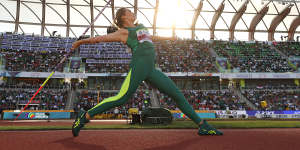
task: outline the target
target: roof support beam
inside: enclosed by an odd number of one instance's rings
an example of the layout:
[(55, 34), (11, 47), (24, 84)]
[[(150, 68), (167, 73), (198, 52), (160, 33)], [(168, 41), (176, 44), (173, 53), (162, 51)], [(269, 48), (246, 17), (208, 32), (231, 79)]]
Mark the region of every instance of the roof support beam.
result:
[(42, 13), (41, 28), (41, 36), (44, 36), (45, 26), (45, 12), (46, 14), (45, 10), (46, 0), (42, 0)]
[(91, 21), (91, 37), (94, 37), (94, 29), (95, 31), (94, 26), (94, 22), (93, 24), (94, 16), (94, 10), (93, 12), (94, 8), (93, 0), (90, 0), (90, 7)]
[(15, 28), (14, 32), (17, 33), (18, 31), (19, 22), (20, 14), (20, 0), (17, 0), (16, 16), (15, 23)]
[(254, 38), (254, 34), (256, 27), (258, 24), (267, 13), (269, 8), (267, 4), (266, 6), (262, 8), (252, 20), (250, 26), (249, 31), (248, 29), (249, 33), (248, 40), (251, 41), (255, 40)]
[(285, 8), (282, 12), (280, 12), (278, 16), (275, 17), (272, 21), (269, 29), (268, 30), (268, 41), (273, 41), (274, 39), (274, 34), (275, 30), (281, 21), (288, 15), (290, 11), (292, 6), (290, 4), (289, 6)]
[(225, 4), (224, 1), (223, 1), (218, 8), (215, 13), (212, 20), (210, 30), (210, 39), (213, 40), (214, 38), (214, 33), (216, 24), (224, 9)]
[(153, 35), (156, 35), (156, 24), (158, 11), (159, 5), (159, 0), (156, 0), (156, 4), (155, 9), (153, 23)]
[(112, 14), (112, 18), (114, 25), (115, 23), (115, 9), (114, 0), (111, 0), (111, 4)]
[[(140, 12), (141, 15), (143, 15), (147, 21), (149, 22), (149, 24), (151, 24), (152, 27), (153, 25), (152, 22), (148, 18), (140, 9), (137, 8), (137, 4), (136, 4), (136, 9), (137, 11)], [(135, 5), (129, 2), (127, 0), (124, 0), (125, 2), (128, 3), (130, 6), (134, 7), (135, 10)], [(137, 2), (136, 3), (137, 3)]]
[(246, 10), (247, 9), (247, 5), (249, 1), (247, 0), (240, 8), (237, 12), (232, 19), (231, 24), (229, 30), (229, 39), (231, 42), (234, 38), (234, 33), (235, 27), (237, 23), (240, 19)]
[[(33, 14), (40, 22), (39, 26), (40, 25), (42, 25), (42, 20), (38, 15), (32, 8), (27, 5), (27, 2), (23, 1), (20, 2), (23, 4), (27, 9), (28, 7), (28, 11), (29, 9)], [(45, 31), (47, 31), (50, 36), (52, 34), (46, 29), (48, 28), (43, 28), (47, 30)], [(39, 34), (41, 35), (41, 31)]]
[(67, 8), (67, 20), (66, 27), (67, 25), (66, 33), (66, 37), (67, 37), (71, 36), (69, 35), (70, 31), (70, 0), (67, 0), (66, 4)]
[(191, 27), (192, 35), (191, 34), (191, 39), (195, 39), (195, 26), (198, 18), (202, 9), (203, 5), (203, 0), (201, 0), (199, 3), (197, 8), (194, 14)]
[(137, 15), (138, 8), (138, 4), (137, 0), (134, 0), (134, 13), (136, 17)]
[(300, 16), (296, 18), (295, 18), (292, 23), (289, 29), (288, 34), (288, 39), (289, 41), (293, 41), (294, 39), (294, 35), (297, 28), (300, 24)]

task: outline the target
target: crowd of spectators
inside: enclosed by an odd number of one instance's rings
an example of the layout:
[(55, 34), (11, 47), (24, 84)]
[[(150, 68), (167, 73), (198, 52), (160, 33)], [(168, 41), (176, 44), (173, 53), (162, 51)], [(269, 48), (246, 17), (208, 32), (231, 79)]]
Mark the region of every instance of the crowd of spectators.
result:
[[(300, 110), (300, 103), (299, 99), (300, 97), (300, 93), (299, 91), (289, 90), (260, 90), (248, 89), (246, 90), (242, 90), (243, 95), (254, 104), (261, 110)], [(261, 101), (265, 101), (267, 102), (267, 106), (266, 107), (262, 106), (261, 105)]]
[(86, 67), (86, 71), (90, 73), (125, 73), (129, 71), (129, 64), (108, 64), (110, 63), (102, 64), (98, 63), (100, 64), (93, 63), (95, 64), (89, 63), (91, 64), (86, 64), (85, 67)]
[(299, 43), (295, 42), (281, 42), (277, 43), (273, 43), (275, 44), (273, 45), (287, 57), (289, 61), (291, 66), (298, 72), (300, 72), (300, 47)]
[[(207, 42), (191, 40), (180, 40), (176, 41), (160, 41), (154, 43), (156, 48), (158, 66), (164, 72), (194, 72), (213, 73), (218, 71), (215, 66), (216, 56), (212, 56), (211, 52), (212, 48), (216, 52), (218, 57), (227, 59), (230, 64), (225, 66), (229, 70), (236, 70), (239, 72), (293, 72), (297, 70), (288, 64), (288, 59), (283, 57), (274, 49), (266, 43), (226, 42), (217, 41), (211, 44)], [(54, 68), (67, 52), (71, 45), (74, 39), (70, 38), (57, 38), (33, 36), (12, 35), (7, 37), (12, 41), (1, 41), (1, 51), (2, 57), (5, 58), (5, 69), (10, 71), (50, 72)], [(79, 56), (84, 60), (82, 66), (85, 67), (85, 72), (94, 73), (123, 73), (128, 72), (131, 55), (128, 49), (124, 44), (115, 42), (109, 43), (101, 43), (92, 45), (90, 44), (80, 46), (80, 52)], [(297, 43), (277, 43), (276, 48), (288, 56), (299, 56), (299, 47)], [(77, 65), (68, 66), (72, 72), (80, 72), (80, 63), (76, 63)], [(66, 62), (58, 71), (63, 71), (63, 67), (70, 62)]]
[[(34, 72), (51, 72), (64, 56), (67, 52), (63, 49), (60, 50), (62, 51), (35, 51), (15, 50), (6, 50), (2, 49), (1, 52), (2, 56), (4, 57), (6, 62), (5, 65), (5, 69), (8, 71), (15, 71)], [(56, 70), (62, 72), (63, 72), (63, 66)]]
[[(166, 41), (154, 42), (155, 45), (157, 57), (156, 56), (158, 67), (164, 72), (202, 72), (206, 73), (217, 72), (217, 70), (214, 66), (215, 58), (211, 56), (209, 52), (208, 43), (203, 43), (199, 41), (185, 40), (183, 41)], [(123, 73), (128, 72), (129, 66), (129, 58), (131, 58), (131, 54), (128, 54), (128, 50), (124, 46), (120, 46), (119, 43), (114, 43), (118, 46), (109, 45), (110, 48), (105, 53), (103, 49), (93, 50), (96, 51), (95, 55), (87, 55), (95, 59), (91, 59), (96, 63), (86, 63), (86, 71), (91, 73), (108, 72), (114, 73), (119, 72)], [(105, 63), (108, 61), (114, 59), (125, 60), (123, 63), (119, 62), (109, 63)], [(81, 55), (84, 57), (87, 50), (84, 50)]]
[[(64, 110), (66, 105), (68, 93), (67, 90), (43, 90), (38, 94), (30, 104), (27, 109), (38, 110)], [(28, 103), (30, 99), (36, 91), (37, 90), (29, 89), (24, 90), (22, 89), (4, 89), (6, 90), (1, 89), (0, 92), (0, 104), (3, 109), (13, 109), (11, 110), (21, 109)]]
[[(299, 95), (299, 90), (295, 90), (295, 86), (292, 82), (292, 80), (285, 81), (279, 82), (281, 81), (270, 80), (270, 82), (258, 80), (253, 81), (246, 81), (246, 87), (241, 90), (242, 94), (251, 102), (256, 105), (259, 109), (274, 110), (299, 110), (300, 106)], [(240, 101), (238, 97), (229, 89), (221, 90), (189, 90), (183, 89), (183, 93), (187, 100), (195, 110), (251, 110), (248, 106)], [(1, 86), (0, 91), (0, 103), (2, 109), (21, 109), (27, 103), (34, 93), (39, 85), (38, 82), (27, 83), (20, 80), (16, 86)], [(39, 93), (30, 105), (31, 109), (36, 109), (40, 110), (44, 109), (55, 110), (59, 110), (64, 109), (70, 92), (70, 88), (65, 88), (57, 89), (54, 84)], [(73, 101), (75, 110), (83, 108), (85, 109), (89, 109), (96, 105), (104, 99), (118, 94), (119, 87), (115, 87), (114, 90), (101, 89), (97, 90), (87, 90), (84, 87), (72, 89), (72, 90), (77, 91), (75, 100)], [(139, 108), (139, 110), (143, 110), (151, 105), (150, 96), (151, 91), (142, 84), (137, 91), (125, 105), (118, 107), (119, 113), (126, 113), (129, 108)], [(156, 92), (160, 105), (165, 108), (172, 110), (178, 110), (175, 101), (163, 93), (161, 93), (157, 90)], [(260, 105), (260, 101), (267, 101), (268, 107), (263, 109)], [(107, 112), (113, 112), (113, 110)], [(68, 87), (69, 84), (65, 85)]]
[[(299, 89), (300, 87), (295, 80), (291, 79), (273, 79), (263, 80), (254, 79), (250, 80), (246, 80), (245, 83), (245, 87), (241, 88), (241, 92), (247, 99), (261, 110), (300, 110), (300, 103), (299, 99), (300, 93)], [(262, 106), (261, 104), (262, 100), (267, 102), (267, 107)]]
[[(298, 70), (290, 66), (288, 58), (281, 57), (281, 54), (266, 43), (224, 42), (215, 42), (211, 44), (207, 42), (187, 40), (180, 40), (176, 41), (165, 41), (155, 42), (158, 67), (164, 72), (192, 72), (213, 73), (218, 72), (215, 64), (217, 57), (224, 58), (224, 67), (229, 70), (236, 70), (239, 72), (274, 72), (278, 73), (287, 72), (294, 72)], [(30, 72), (51, 72), (67, 52), (66, 49), (69, 49), (74, 39), (18, 35), (12, 35), (6, 36), (0, 35), (0, 45), (1, 59), (5, 70), (10, 71), (19, 72), (23, 71)], [(70, 92), (75, 91), (77, 99), (74, 102), (74, 109), (88, 109), (96, 105), (99, 101), (117, 94), (123, 80), (110, 77), (114, 80), (111, 82), (103, 82), (99, 91), (95, 90), (87, 90), (89, 83), (73, 81), (69, 84), (61, 81), (47, 84), (30, 105), (30, 109), (38, 109), (59, 110), (64, 109)], [(63, 73), (65, 65), (69, 64), (71, 72), (80, 72), (83, 66), (86, 73), (124, 73), (128, 72), (131, 55), (127, 47), (121, 43), (114, 42), (110, 43), (103, 43), (92, 45), (81, 45), (79, 57), (75, 58), (70, 62), (66, 62), (57, 70)], [(211, 77), (212, 82), (207, 79), (194, 79), (190, 78), (185, 81), (174, 79), (174, 82), (182, 89), (185, 96), (195, 110), (247, 110), (251, 109), (243, 103), (229, 90), (218, 90), (219, 85), (218, 80)], [(270, 81), (254, 80), (250, 81), (246, 80), (246, 87), (242, 89), (242, 94), (251, 102), (261, 109), (274, 110), (299, 110), (300, 106), (299, 97), (299, 91), (293, 90), (300, 86), (293, 84), (294, 80), (282, 81), (268, 80)], [(0, 105), (2, 109), (20, 109), (25, 105), (40, 86), (42, 81), (38, 79), (17, 80), (14, 78), (8, 78), (6, 82), (0, 81)], [(121, 113), (125, 113), (129, 108), (138, 108), (142, 110), (150, 106), (150, 91), (142, 85), (129, 101), (124, 105), (118, 107)], [(289, 57), (300, 57), (300, 48), (298, 43), (278, 43), (274, 45), (280, 51)], [(173, 110), (177, 110), (175, 101), (166, 95), (157, 91), (158, 98), (161, 106)], [(261, 108), (260, 101), (268, 101), (268, 108)], [(218, 56), (213, 56), (214, 50)]]
[(85, 68), (86, 72), (93, 73), (121, 73), (128, 72), (131, 55), (128, 51), (128, 47), (125, 45), (119, 42), (105, 42), (107, 43), (89, 44), (81, 45), (80, 48), (80, 57), (85, 58), (86, 58), (85, 64)]
[[(18, 79), (11, 78), (7, 78), (5, 82), (4, 81), (0, 82), (0, 88), (7, 89), (11, 89), (15, 88), (20, 89), (37, 89), (41, 86), (45, 79), (29, 78), (22, 78)], [(63, 80), (65, 79), (53, 79), (49, 81), (48, 81), (46, 85), (44, 85), (43, 89), (66, 89), (70, 87), (70, 84), (67, 83)]]
[(216, 58), (212, 57), (209, 51), (209, 45), (210, 44), (199, 41), (187, 40), (181, 40), (177, 41), (165, 41), (157, 42), (155, 43), (157, 55), (157, 60), (159, 68), (161, 68), (163, 72), (193, 72), (212, 73), (217, 72), (217, 70), (214, 65), (215, 59)]
[[(249, 110), (250, 108), (246, 106), (246, 104), (240, 102), (238, 97), (234, 95), (228, 90), (207, 90), (203, 91), (197, 90), (184, 90), (183, 93), (186, 98), (191, 106), (196, 110)], [(118, 91), (108, 91), (104, 92), (92, 91), (82, 91), (77, 93), (78, 100), (75, 104), (76, 109), (89, 109), (94, 106), (99, 102), (106, 98), (116, 95)], [(148, 90), (141, 88), (135, 93), (132, 97), (126, 104), (118, 107), (118, 108), (122, 113), (126, 113), (129, 108), (138, 108), (139, 110), (143, 110), (151, 106), (150, 95), (152, 90)], [(166, 108), (170, 110), (178, 110), (178, 108), (175, 101), (165, 94), (160, 92), (156, 89), (156, 94), (161, 107)], [(107, 112), (113, 112), (113, 109)]]
[[(240, 102), (239, 98), (237, 96), (233, 95), (233, 93), (228, 90), (203, 90), (205, 91), (199, 90), (184, 90), (186, 91), (182, 91), (184, 95), (192, 107), (196, 110), (247, 110), (251, 109), (247, 107), (246, 104)], [(174, 100), (173, 100), (165, 94), (161, 93), (158, 92), (158, 98), (159, 96), (161, 106), (165, 107), (171, 110), (178, 110), (178, 109)]]
[[(220, 82), (218, 77), (192, 77), (188, 76), (190, 77), (170, 77), (170, 78), (176, 85), (179, 89), (190, 90), (195, 90), (193, 89), (202, 90), (219, 90), (220, 88)], [(100, 90), (118, 90), (122, 87), (121, 86), (125, 79), (125, 76), (121, 77), (112, 76), (110, 77), (100, 77), (89, 79), (88, 80), (88, 85), (89, 83), (88, 89), (93, 90), (100, 88)], [(149, 85), (151, 83), (145, 82)]]
[[(75, 40), (74, 38), (66, 38), (54, 36), (49, 37), (30, 34), (31, 35), (20, 34), (6, 33), (2, 33), (0, 36), (0, 43), (1, 57), (5, 59), (5, 69), (8, 71), (16, 71), (39, 72), (51, 72), (67, 52), (70, 48)], [(62, 72), (64, 65), (63, 66), (56, 71)]]
[(223, 57), (228, 59), (230, 64), (229, 66), (228, 64), (226, 69), (231, 70), (236, 70), (239, 72), (274, 72), (278, 73), (287, 72), (294, 72), (295, 70), (288, 64), (288, 60), (280, 55), (276, 50), (271, 48), (268, 44), (264, 43), (252, 43), (238, 42), (234, 43), (228, 42), (215, 42), (213, 45), (214, 49), (219, 57)]
[(274, 44), (275, 47), (282, 52), (288, 57), (300, 57), (300, 46), (298, 42), (281, 42)]
[(263, 90), (287, 90), (287, 89), (291, 90), (300, 89), (300, 85), (299, 87), (296, 83), (295, 85), (295, 80), (291, 79), (248, 79), (250, 80), (245, 80), (245, 87), (241, 87), (242, 89), (246, 89)]
[[(87, 90), (83, 89), (79, 90), (76, 90), (76, 98), (74, 101), (74, 109), (76, 110), (83, 109), (87, 110), (93, 107), (106, 98), (114, 96), (118, 94), (119, 90), (120, 89), (115, 87), (109, 86), (114, 89), (112, 90), (103, 89), (103, 87), (102, 87), (98, 90)], [(118, 108), (121, 113), (125, 113), (127, 112), (129, 108), (137, 108), (141, 110), (143, 110), (148, 107), (150, 106), (150, 97), (149, 92), (144, 84), (141, 84), (137, 90), (133, 95), (125, 104), (126, 105), (119, 106)], [(111, 112), (114, 110), (112, 109), (108, 111), (106, 112)]]
[[(6, 78), (5, 80), (1, 79), (0, 86), (0, 106), (4, 109), (22, 109), (29, 101), (33, 95), (42, 84), (45, 79), (31, 78)], [(48, 81), (48, 82), (28, 106), (28, 109), (41, 110), (64, 110), (68, 99), (68, 93), (70, 88), (70, 84), (63, 81), (63, 79), (52, 79)]]

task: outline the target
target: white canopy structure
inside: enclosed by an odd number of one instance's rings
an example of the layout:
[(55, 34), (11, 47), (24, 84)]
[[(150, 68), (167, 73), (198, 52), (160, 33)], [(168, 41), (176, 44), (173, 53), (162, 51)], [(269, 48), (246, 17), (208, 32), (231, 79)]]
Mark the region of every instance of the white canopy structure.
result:
[(55, 30), (57, 34), (66, 37), (78, 37), (91, 23), (107, 3), (110, 3), (109, 7), (105, 8), (101, 15), (92, 26), (87, 34), (93, 36), (106, 34), (107, 27), (112, 25), (115, 12), (121, 7), (126, 7), (132, 10), (137, 16), (138, 21), (148, 27), (153, 34), (164, 36), (177, 36), (183, 38), (205, 40), (213, 39), (218, 40), (239, 40), (250, 41), (254, 40), (263, 41), (275, 41), (296, 40), (300, 34), (300, 28), (298, 28), (300, 21), (300, 16), (298, 0), (201, 0), (0, 0), (0, 32), (13, 32), (30, 34), (32, 33), (44, 36), (52, 35)]

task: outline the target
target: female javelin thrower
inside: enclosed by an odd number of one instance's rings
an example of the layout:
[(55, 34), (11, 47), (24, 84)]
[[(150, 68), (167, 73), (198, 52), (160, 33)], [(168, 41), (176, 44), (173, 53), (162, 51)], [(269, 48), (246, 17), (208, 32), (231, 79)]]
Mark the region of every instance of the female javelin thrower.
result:
[(74, 137), (78, 136), (81, 128), (87, 123), (89, 122), (89, 119), (96, 115), (123, 104), (132, 96), (142, 81), (146, 80), (152, 85), (168, 95), (174, 100), (181, 111), (199, 126), (198, 135), (222, 135), (224, 134), (208, 124), (206, 120), (202, 120), (188, 103), (184, 96), (176, 86), (173, 81), (160, 71), (155, 68), (155, 52), (152, 40), (177, 40), (174, 38), (161, 37), (155, 36), (151, 36), (146, 28), (141, 24), (136, 25), (134, 23), (136, 19), (135, 15), (128, 9), (124, 8), (120, 8), (116, 14), (116, 24), (120, 29), (113, 33), (101, 36), (80, 40), (73, 43), (72, 50), (74, 50), (82, 44), (90, 43), (109, 42), (121, 42), (128, 45), (131, 49), (132, 53), (132, 59), (130, 65), (130, 69), (123, 83), (119, 92), (116, 96), (110, 97), (104, 100), (86, 112), (82, 111), (79, 114), (72, 127), (72, 132)]

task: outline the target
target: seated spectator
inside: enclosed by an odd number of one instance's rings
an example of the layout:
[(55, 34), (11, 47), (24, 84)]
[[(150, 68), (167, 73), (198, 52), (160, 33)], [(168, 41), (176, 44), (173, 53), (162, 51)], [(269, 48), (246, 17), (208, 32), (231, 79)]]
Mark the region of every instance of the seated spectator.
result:
[[(250, 89), (246, 90), (243, 90), (243, 95), (251, 102), (256, 105), (259, 109), (264, 110), (262, 109), (271, 110), (299, 110), (300, 108), (300, 104), (299, 99), (300, 93), (299, 91), (295, 91), (275, 90), (257, 90)], [(261, 101), (266, 101), (268, 104), (266, 108), (262, 108), (260, 104)]]
[[(35, 97), (35, 98), (30, 104), (30, 106), (34, 106), (36, 110), (64, 110), (67, 99), (67, 91), (65, 90), (43, 90), (45, 91), (40, 91), (39, 95)], [(19, 89), (12, 89), (8, 90), (0, 90), (0, 106), (5, 109), (10, 109), (14, 110), (23, 108), (29, 101), (30, 99), (36, 91), (31, 89), (25, 89), (27, 90)]]
[(216, 52), (219, 56), (220, 57), (224, 57), (228, 59), (230, 63), (231, 68), (226, 68), (230, 70), (234, 69), (238, 71), (239, 72), (292, 72), (297, 71), (291, 67), (288, 63), (288, 60), (280, 55), (276, 50), (272, 48), (268, 45), (263, 43), (250, 43), (240, 42), (236, 43), (226, 42), (215, 42), (213, 45)]

